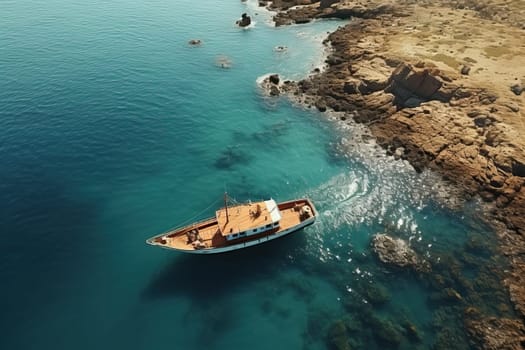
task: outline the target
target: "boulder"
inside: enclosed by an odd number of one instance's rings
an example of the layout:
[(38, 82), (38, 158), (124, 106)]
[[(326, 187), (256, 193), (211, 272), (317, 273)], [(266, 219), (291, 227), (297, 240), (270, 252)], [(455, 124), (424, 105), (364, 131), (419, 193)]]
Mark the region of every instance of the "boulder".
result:
[(511, 90), (514, 94), (520, 96), (523, 91), (523, 86), (522, 88), (521, 84), (515, 84), (510, 87)]
[(319, 99), (315, 104), (316, 108), (321, 112), (325, 112), (327, 109), (326, 103), (323, 100)]
[(273, 74), (268, 77), (270, 83), (277, 85), (279, 84), (280, 80), (279, 75), (277, 74)]
[(440, 89), (435, 92), (430, 98), (431, 100), (435, 100), (443, 102), (449, 102), (455, 95), (459, 98), (464, 98), (469, 97), (465, 94), (466, 95), (461, 95), (461, 91), (456, 85), (448, 83), (443, 83), (440, 88)]
[(298, 24), (305, 24), (310, 22), (312, 20), (308, 17), (299, 17), (295, 18), (295, 23)]
[(264, 93), (269, 96), (278, 96), (284, 92), (290, 91), (290, 82), (286, 83), (281, 83), (281, 80), (279, 74), (270, 74), (263, 79), (260, 83), (260, 86)]
[(460, 71), (462, 75), (469, 75), (471, 68), (470, 66), (464, 65), (462, 66)]
[(430, 75), (427, 69), (421, 71), (417, 71), (413, 70), (407, 75), (405, 81), (401, 80), (402, 84), (408, 89), (415, 94), (420, 96), (424, 98), (429, 98), (441, 87), (442, 83), (435, 77)]
[(245, 13), (243, 13), (240, 20), (236, 21), (236, 24), (241, 27), (246, 27), (250, 25), (251, 23), (251, 17)]
[(324, 9), (328, 8), (332, 5), (339, 2), (339, 0), (321, 0), (319, 5), (319, 9)]
[(509, 101), (505, 103), (504, 102), (504, 106), (509, 109), (509, 111), (517, 113), (520, 109), (518, 105), (515, 103)]
[(351, 81), (346, 81), (343, 86), (343, 91), (348, 94), (356, 94), (360, 93), (359, 88), (359, 86), (360, 82), (356, 80), (349, 80)]
[(453, 97), (457, 90), (456, 86), (452, 84), (446, 84), (437, 73), (427, 68), (415, 68), (410, 65), (405, 63), (401, 63), (395, 69), (388, 80), (385, 92), (390, 92), (396, 96), (395, 103), (399, 106), (412, 108), (417, 106), (422, 102), (433, 100), (438, 100), (444, 102), (448, 102)]
[(192, 39), (188, 41), (188, 44), (193, 46), (197, 46), (202, 44), (202, 41), (199, 39)]
[(430, 267), (428, 263), (419, 257), (415, 251), (411, 248), (409, 246), (407, 242), (399, 238), (394, 238), (386, 234), (376, 234), (372, 241), (372, 246), (374, 251), (378, 256), (379, 260), (386, 264), (393, 265), (400, 267), (411, 267), (419, 271), (429, 271)]
[(278, 87), (274, 85), (272, 85), (269, 90), (270, 97), (271, 96), (276, 96), (280, 95), (280, 91)]
[(492, 122), (492, 121), (489, 117), (483, 115), (476, 117), (473, 121), (476, 126), (481, 128), (489, 126)]
[(391, 74), (391, 68), (387, 67), (385, 61), (380, 58), (375, 58), (370, 61), (369, 65), (363, 67), (359, 67), (352, 75), (354, 78), (358, 79), (362, 82), (361, 93), (364, 94), (369, 94), (377, 91), (384, 90), (387, 86), (389, 82), (389, 78)]
[(521, 177), (525, 177), (525, 164), (521, 162), (515, 160), (512, 165), (512, 173), (514, 176)]

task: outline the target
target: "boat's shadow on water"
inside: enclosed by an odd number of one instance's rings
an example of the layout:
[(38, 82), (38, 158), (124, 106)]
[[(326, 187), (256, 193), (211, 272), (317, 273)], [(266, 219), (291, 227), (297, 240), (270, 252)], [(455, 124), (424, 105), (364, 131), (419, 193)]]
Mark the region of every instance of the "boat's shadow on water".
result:
[(142, 297), (146, 299), (153, 299), (176, 296), (207, 299), (212, 295), (216, 298), (229, 293), (237, 287), (247, 285), (253, 281), (259, 281), (269, 278), (290, 262), (290, 256), (297, 257), (306, 245), (305, 234), (302, 230), (294, 234), (269, 242), (260, 245), (226, 253), (206, 255), (199, 255), (176, 253), (173, 259), (151, 280), (142, 293)]

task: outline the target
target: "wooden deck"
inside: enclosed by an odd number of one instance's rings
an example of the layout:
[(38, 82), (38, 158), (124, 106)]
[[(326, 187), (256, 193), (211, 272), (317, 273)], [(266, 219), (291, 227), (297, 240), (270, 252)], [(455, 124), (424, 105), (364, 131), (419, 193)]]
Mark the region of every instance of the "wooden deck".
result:
[(280, 227), (280, 231), (284, 230), (297, 225), (301, 223), (300, 213), (293, 208), (287, 208), (289, 209), (280, 210), (282, 215)]
[(226, 209), (222, 208), (216, 212), (216, 217), (221, 231), (224, 236), (234, 233), (242, 232), (252, 228), (265, 226), (272, 223), (271, 215), (264, 201), (242, 204), (227, 208), (228, 215), (226, 215)]
[(200, 241), (204, 243), (206, 247), (224, 246), (227, 242), (226, 238), (221, 234), (217, 220), (211, 219), (206, 225), (201, 225), (188, 227), (181, 230), (178, 230), (167, 234), (166, 241), (167, 241), (165, 245), (176, 249), (189, 250), (196, 249), (188, 237), (187, 232), (191, 231), (191, 229), (197, 229)]

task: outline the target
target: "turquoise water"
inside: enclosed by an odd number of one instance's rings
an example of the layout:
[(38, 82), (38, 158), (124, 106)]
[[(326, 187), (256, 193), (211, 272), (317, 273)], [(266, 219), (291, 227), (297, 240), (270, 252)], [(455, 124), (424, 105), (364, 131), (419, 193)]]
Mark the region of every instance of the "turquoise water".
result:
[[(467, 347), (461, 324), (462, 309), (471, 303), (491, 314), (509, 313), (505, 292), (497, 288), (491, 232), (479, 222), (479, 212), (475, 203), (458, 212), (446, 211), (433, 196), (437, 181), (431, 174), (418, 175), (405, 164), (386, 157), (371, 144), (361, 144), (360, 127), (342, 124), (284, 100), (264, 97), (255, 81), (271, 71), (299, 80), (323, 61), (323, 37), (344, 22), (328, 21), (278, 29), (269, 25), (269, 15), (253, 2), (169, 1), (4, 1), (0, 2), (0, 271), (3, 284), (0, 294), (0, 349), (116, 349), (220, 349), (247, 348), (328, 349), (345, 342), (357, 348), (430, 347), (452, 332), (459, 347)], [(226, 189), (237, 201), (271, 197), (281, 200), (307, 195), (313, 199), (322, 215), (316, 224), (303, 231), (273, 243), (225, 255), (197, 257), (183, 255), (146, 246), (145, 239), (174, 225), (211, 214)], [(435, 264), (436, 274), (465, 298), (463, 302), (444, 301), (433, 278), (382, 266), (369, 250), (371, 235), (386, 230), (412, 242), (415, 249)], [(245, 31), (234, 26), (242, 12), (249, 12), (256, 23)], [(415, 326), (421, 339), (415, 340), (407, 333), (407, 323)], [(399, 335), (399, 342), (385, 341), (383, 334)], [(189, 39), (203, 40), (198, 48), (187, 44)], [(274, 52), (277, 45), (288, 46), (287, 52)], [(224, 60), (232, 66), (228, 68), (219, 67)]]

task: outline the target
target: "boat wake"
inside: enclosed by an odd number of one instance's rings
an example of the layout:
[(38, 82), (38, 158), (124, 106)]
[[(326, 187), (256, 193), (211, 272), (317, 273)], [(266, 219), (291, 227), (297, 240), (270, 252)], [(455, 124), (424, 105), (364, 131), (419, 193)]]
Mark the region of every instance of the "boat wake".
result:
[(405, 160), (398, 160), (386, 155), (384, 150), (377, 145), (363, 125), (338, 122), (343, 132), (338, 142), (332, 146), (333, 158), (343, 159), (345, 170), (311, 191), (308, 195), (315, 202), (320, 214), (319, 220), (310, 230), (315, 237), (313, 251), (322, 250), (329, 246), (328, 241), (347, 242), (352, 234), (360, 234), (369, 235), (382, 231), (394, 232), (405, 239), (420, 241), (424, 234), (419, 227), (423, 216), (422, 212), (428, 205), (438, 205), (444, 207), (453, 207), (457, 204), (449, 189), (439, 176), (429, 171), (418, 173)]

